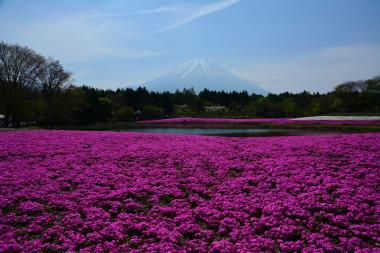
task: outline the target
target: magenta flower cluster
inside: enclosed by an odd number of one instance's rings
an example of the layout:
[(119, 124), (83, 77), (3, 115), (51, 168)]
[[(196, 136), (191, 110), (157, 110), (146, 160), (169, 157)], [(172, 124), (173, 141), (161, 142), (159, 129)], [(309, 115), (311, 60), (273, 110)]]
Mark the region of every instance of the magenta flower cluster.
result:
[(295, 137), (233, 138), (162, 134), (62, 131), (30, 131), (26, 132), (4, 132), (0, 134), (0, 252), (372, 252), (379, 251), (380, 229), (379, 219), (380, 213), (380, 137), (379, 133)]
[(138, 121), (141, 123), (170, 123), (168, 124), (177, 123), (230, 123), (245, 124), (254, 123), (252, 124), (263, 123), (281, 124), (290, 125), (295, 125), (299, 124), (306, 125), (318, 125), (322, 124), (331, 125), (380, 125), (380, 120), (318, 120), (295, 120), (287, 118), (249, 118), (245, 119), (241, 118), (207, 118), (185, 117), (180, 117), (178, 118), (172, 118), (166, 119), (152, 120)]

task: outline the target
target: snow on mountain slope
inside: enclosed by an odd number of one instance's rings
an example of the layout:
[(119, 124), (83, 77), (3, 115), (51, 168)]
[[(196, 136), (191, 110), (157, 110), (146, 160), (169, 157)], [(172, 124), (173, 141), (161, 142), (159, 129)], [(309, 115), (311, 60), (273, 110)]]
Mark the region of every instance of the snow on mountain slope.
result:
[(239, 91), (245, 90), (251, 93), (261, 94), (265, 95), (269, 92), (243, 79), (219, 66), (211, 61), (204, 59), (195, 59), (185, 63), (170, 71), (148, 82), (143, 85), (149, 90), (158, 91), (169, 91), (173, 92), (178, 89), (189, 88), (193, 87), (196, 92), (202, 91), (205, 87), (210, 90)]

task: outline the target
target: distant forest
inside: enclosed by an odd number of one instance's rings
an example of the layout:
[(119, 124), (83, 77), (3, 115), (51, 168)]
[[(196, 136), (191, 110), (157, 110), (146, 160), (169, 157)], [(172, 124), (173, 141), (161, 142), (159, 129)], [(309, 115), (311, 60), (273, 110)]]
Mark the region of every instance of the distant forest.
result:
[(144, 88), (131, 89), (131, 88), (112, 90), (95, 89), (88, 86), (72, 86), (72, 74), (64, 70), (59, 61), (41, 56), (29, 48), (0, 42), (0, 119), (2, 127), (18, 127), (28, 125), (36, 125), (50, 128), (55, 127), (68, 127), (76, 125), (89, 125), (99, 122), (121, 122), (182, 116), (227, 117), (297, 117), (337, 113), (341, 114), (360, 113), (380, 113), (380, 76), (364, 81), (352, 81), (337, 85), (334, 90), (326, 94), (304, 92), (296, 94), (289, 93), (271, 94), (265, 96), (240, 92), (229, 92), (204, 90), (197, 94), (191, 89), (186, 89), (172, 93), (166, 92), (160, 93), (148, 91)]

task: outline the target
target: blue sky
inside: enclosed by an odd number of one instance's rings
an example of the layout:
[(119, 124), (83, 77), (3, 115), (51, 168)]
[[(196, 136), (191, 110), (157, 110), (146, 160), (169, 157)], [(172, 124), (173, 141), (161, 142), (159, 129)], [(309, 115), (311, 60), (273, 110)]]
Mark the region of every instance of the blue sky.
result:
[(84, 84), (105, 88), (125, 87), (143, 83), (184, 62), (194, 58), (205, 58), (210, 59), (242, 77), (272, 92), (292, 91), (296, 92), (304, 90), (325, 92), (333, 88), (335, 84), (348, 80), (366, 79), (380, 74), (380, 0), (193, 0), (108, 0), (71, 0), (59, 1), (37, 0), (0, 0), (0, 40), (28, 46), (40, 53), (60, 60), (66, 68), (73, 72), (77, 84)]

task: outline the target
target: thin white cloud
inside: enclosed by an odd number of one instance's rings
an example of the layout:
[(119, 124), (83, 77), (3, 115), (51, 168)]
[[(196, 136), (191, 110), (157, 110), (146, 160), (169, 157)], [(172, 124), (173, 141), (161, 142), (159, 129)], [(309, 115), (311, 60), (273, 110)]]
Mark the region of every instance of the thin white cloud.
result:
[(212, 13), (220, 11), (229, 7), (241, 1), (239, 0), (222, 0), (222, 1), (209, 4), (203, 6), (199, 8), (193, 12), (189, 15), (178, 21), (173, 24), (163, 27), (156, 31), (156, 33), (160, 33), (166, 31), (176, 28), (193, 21), (197, 19)]
[(164, 6), (153, 9), (150, 9), (139, 11), (138, 10), (137, 14), (153, 14), (160, 13), (171, 12), (175, 12), (183, 10), (183, 8), (179, 6)]
[(130, 59), (152, 57), (161, 55), (163, 51), (154, 51), (147, 49), (130, 48), (121, 43), (123, 34), (121, 30), (128, 30), (124, 24), (110, 18), (104, 19), (91, 20), (81, 13), (68, 16), (59, 16), (47, 22), (44, 20), (37, 20), (27, 25), (24, 23), (16, 23), (11, 29), (6, 27), (3, 31), (7, 38), (7, 42), (16, 43), (29, 46), (41, 54), (51, 56), (60, 60), (65, 63), (70, 63), (87, 62), (98, 59), (110, 58), (121, 59)]
[(363, 45), (359, 46), (345, 46), (328, 48), (283, 61), (267, 63), (254, 64), (248, 67), (235, 71), (240, 76), (253, 82), (272, 92), (278, 93), (287, 91), (294, 92), (301, 92), (305, 90), (313, 92), (326, 92), (330, 91), (337, 85), (346, 81), (367, 79), (380, 74), (380, 45)]
[(87, 15), (88, 20), (89, 19), (102, 18), (106, 17), (113, 18), (117, 18), (129, 16), (134, 15), (140, 15), (157, 14), (173, 12), (179, 12), (184, 10), (186, 9), (182, 6), (176, 5), (173, 5), (169, 6), (162, 6), (155, 8), (136, 11), (127, 11), (119, 12), (121, 11), (107, 12), (95, 12)]
[(112, 22), (112, 20), (108, 20), (106, 21), (96, 28), (96, 31), (99, 32), (100, 32), (108, 27), (109, 27)]

